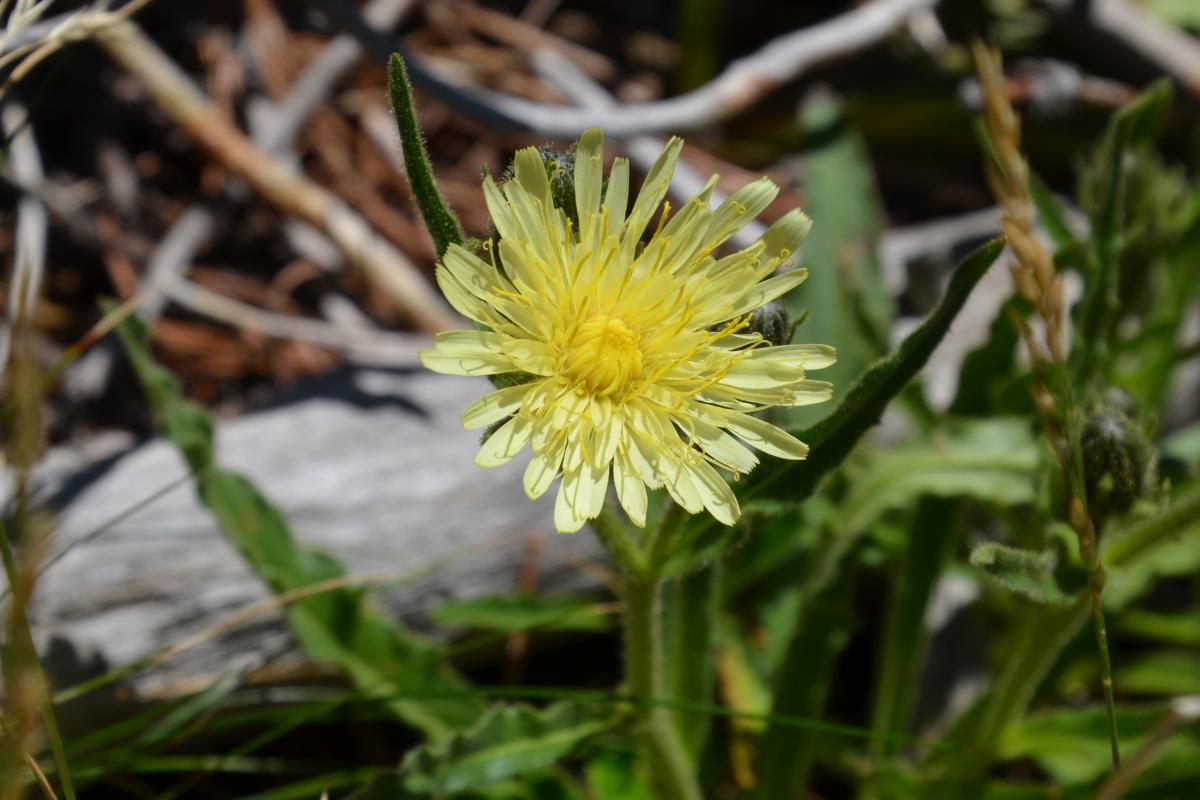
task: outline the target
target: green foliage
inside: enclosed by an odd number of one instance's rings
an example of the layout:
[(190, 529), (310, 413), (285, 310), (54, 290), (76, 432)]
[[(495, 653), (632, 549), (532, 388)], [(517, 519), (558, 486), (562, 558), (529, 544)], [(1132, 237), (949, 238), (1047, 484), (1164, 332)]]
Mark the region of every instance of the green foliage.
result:
[[(1092, 783), (1103, 776), (1111, 769), (1103, 707), (1040, 712), (1012, 727), (1001, 740), (999, 756), (1004, 759), (1031, 758), (1060, 785), (1067, 786)], [(1170, 776), (1177, 777), (1181, 760), (1191, 760), (1190, 775), (1200, 779), (1200, 765), (1195, 760), (1196, 747), (1200, 744), (1200, 729), (1193, 728), (1188, 733), (1170, 742), (1158, 753), (1146, 775), (1150, 782)], [(1118, 723), (1127, 747), (1132, 751), (1148, 736), (1155, 725), (1169, 710), (1163, 705), (1121, 709), (1118, 713)]]
[(413, 796), (438, 796), (485, 788), (497, 782), (542, 770), (575, 751), (580, 745), (607, 727), (609, 722), (595, 713), (594, 709), (574, 703), (559, 703), (539, 712), (524, 705), (494, 706), (470, 729), (446, 741), (434, 742), (412, 751), (405, 757), (400, 770), (400, 785)]
[(1126, 204), (1126, 178), (1125, 157), (1128, 148), (1140, 146), (1152, 141), (1162, 128), (1171, 99), (1171, 83), (1163, 78), (1113, 115), (1083, 180), (1084, 206), (1092, 212), (1093, 222), (1088, 255), (1084, 297), (1080, 305), (1082, 311), (1075, 341), (1082, 355), (1078, 362), (1077, 378), (1085, 382), (1092, 379), (1096, 363), (1106, 361), (1120, 311), (1118, 299), (1122, 225)]
[(145, 329), (136, 318), (128, 318), (118, 329), (127, 353), (155, 414), (161, 434), (178, 447), (193, 472), (200, 501), (214, 514), (224, 534), (276, 595), (299, 594), (286, 608), (287, 619), (295, 636), (312, 659), (337, 664), (363, 692), (386, 698), (382, 702), (401, 719), (432, 737), (442, 738), (474, 721), (483, 709), (476, 700), (462, 695), (467, 685), (447, 666), (441, 648), (405, 629), (398, 621), (378, 610), (363, 589), (332, 586), (305, 596), (303, 590), (346, 576), (343, 566), (330, 556), (296, 542), (281, 514), (246, 478), (216, 467), (211, 423), (200, 407), (181, 398), (176, 378), (155, 362), (149, 351)]
[(1054, 574), (1059, 562), (1053, 550), (1035, 552), (1007, 546), (996, 542), (989, 542), (979, 546), (972, 551), (970, 558), (971, 564), (982, 570), (1002, 587), (1032, 602), (1048, 605), (1068, 606), (1072, 599), (1058, 587)]
[(586, 598), (571, 597), (515, 596), (490, 596), (443, 603), (433, 610), (432, 617), (438, 623), (449, 627), (468, 628), (495, 631), (510, 634), (534, 629), (548, 630), (603, 631), (612, 629), (612, 620)]
[[(823, 420), (795, 434), (811, 447), (808, 460), (795, 462), (776, 460), (762, 464), (756, 471), (754, 479), (739, 487), (738, 495), (743, 504), (763, 500), (781, 503), (797, 503), (812, 495), (822, 479), (843, 462), (863, 435), (876, 424), (889, 402), (900, 393), (923, 366), (946, 332), (972, 290), (1003, 249), (1003, 239), (996, 239), (983, 246), (965, 259), (955, 272), (938, 307), (909, 335), (893, 353), (875, 363), (854, 382), (837, 408)], [(679, 574), (723, 551), (736, 535), (735, 530), (721, 527), (705, 515), (691, 520), (686, 524), (679, 543), (664, 566), (664, 576)]]
[(448, 207), (438, 189), (416, 113), (411, 86), (403, 58), (394, 52), (388, 64), (389, 94), (399, 133), (407, 177), (418, 207), (439, 257), (443, 255), (451, 244), (464, 245), (465, 237), (458, 219)]
[[(805, 152), (805, 210), (815, 222), (803, 248), (803, 263), (811, 269), (802, 287), (784, 299), (796, 318), (807, 308), (815, 310), (801, 330), (805, 341), (837, 343), (839, 363), (823, 371), (821, 377), (834, 383), (836, 398), (885, 349), (880, 343), (892, 314), (891, 300), (884, 288), (876, 253), (877, 240), (882, 229), (882, 214), (870, 162), (862, 138), (848, 127), (839, 102), (827, 94), (812, 96), (800, 110), (800, 126), (811, 146)], [(837, 416), (824, 405), (790, 410), (787, 421), (793, 425), (808, 424), (823, 416)]]

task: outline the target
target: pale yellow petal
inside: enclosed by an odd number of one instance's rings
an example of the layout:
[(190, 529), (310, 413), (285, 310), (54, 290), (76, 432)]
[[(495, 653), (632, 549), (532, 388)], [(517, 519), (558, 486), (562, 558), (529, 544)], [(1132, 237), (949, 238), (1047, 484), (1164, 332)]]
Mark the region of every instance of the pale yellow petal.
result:
[(646, 487), (636, 468), (632, 463), (626, 449), (618, 449), (613, 465), (613, 479), (616, 486), (619, 501), (632, 522), (639, 527), (645, 527), (648, 501)]
[(615, 236), (619, 234), (625, 223), (625, 216), (628, 205), (629, 185), (629, 161), (625, 158), (616, 158), (609, 175), (604, 201), (604, 207), (607, 214), (608, 227), (606, 235)]
[(580, 530), (586, 522), (586, 517), (579, 512), (569, 499), (568, 490), (568, 481), (572, 475), (564, 473), (563, 481), (560, 485), (555, 503), (554, 516), (555, 528), (561, 533), (574, 533)]
[(537, 385), (531, 382), (501, 389), (490, 393), (470, 404), (462, 413), (462, 426), (468, 430), (486, 427), (516, 412), (520, 408), (528, 393)]
[[(590, 218), (599, 212), (603, 177), (604, 136), (601, 129), (588, 129), (580, 138), (574, 154), (574, 172), (576, 209), (581, 226), (586, 228), (595, 223)], [(608, 233), (604, 230), (600, 235)]]
[(722, 524), (732, 526), (740, 515), (739, 505), (729, 485), (712, 466), (705, 462), (699, 461), (691, 466), (693, 476), (706, 510)]
[(714, 212), (711, 222), (702, 235), (706, 246), (710, 248), (718, 246), (766, 209), (778, 194), (779, 189), (770, 179), (763, 177), (737, 190)]
[(778, 261), (783, 265), (796, 254), (801, 244), (807, 236), (812, 226), (812, 220), (801, 209), (793, 209), (770, 226), (760, 239), (764, 246), (764, 257)]
[(548, 209), (553, 203), (552, 195), (544, 161), (541, 155), (535, 147), (526, 147), (516, 152), (513, 163), (515, 181), (531, 196), (542, 202)]
[(526, 494), (531, 499), (536, 499), (546, 492), (555, 479), (560, 473), (564, 437), (560, 437), (555, 444), (540, 452), (534, 454), (524, 473), (523, 483)]
[(533, 339), (504, 337), (500, 345), (507, 358), (521, 371), (536, 375), (548, 376), (554, 373), (556, 357), (553, 351), (546, 343)]
[(450, 331), (437, 334), (434, 349), (422, 351), (419, 355), (423, 364), (433, 371), (467, 376), (497, 374), (514, 371), (514, 362), (500, 351), (498, 333), (482, 331)]
[(632, 252), (632, 247), (641, 237), (650, 221), (657, 212), (668, 189), (683, 142), (677, 137), (672, 137), (648, 173), (623, 230), (622, 244)]
[(516, 217), (509, 201), (503, 192), (490, 175), (484, 178), (483, 185), (484, 196), (490, 218), (503, 240), (513, 240), (519, 238), (520, 233)]
[(663, 476), (664, 484), (672, 498), (688, 512), (694, 514), (699, 513), (704, 507), (703, 497), (696, 483), (690, 466), (684, 463), (683, 455), (675, 455), (665, 458), (660, 458), (660, 463)]
[(778, 427), (750, 415), (737, 413), (730, 413), (724, 423), (724, 427), (747, 443), (768, 454), (783, 458), (797, 460), (807, 458), (808, 446)]
[(475, 463), (482, 467), (498, 467), (510, 461), (524, 446), (528, 442), (533, 426), (532, 422), (525, 416), (516, 416), (503, 425), (484, 441), (475, 459)]

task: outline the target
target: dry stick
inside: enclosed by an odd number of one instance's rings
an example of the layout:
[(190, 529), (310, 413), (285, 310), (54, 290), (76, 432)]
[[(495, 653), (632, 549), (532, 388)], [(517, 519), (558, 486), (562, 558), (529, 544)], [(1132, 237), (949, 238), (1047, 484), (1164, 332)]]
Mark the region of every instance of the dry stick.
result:
[(1194, 96), (1200, 97), (1200, 41), (1185, 32), (1157, 19), (1128, 0), (1092, 0), (1088, 5), (1088, 22), (1096, 29), (1123, 42), (1143, 57), (1176, 79)]
[(226, 120), (201, 91), (140, 29), (128, 21), (106, 28), (97, 40), (113, 59), (140, 81), (158, 105), (194, 140), (226, 166), (246, 179), (263, 197), (285, 213), (297, 216), (321, 229), (338, 245), (350, 262), (360, 267), (371, 280), (389, 293), (423, 331), (434, 332), (457, 326), (456, 317), (439, 295), (400, 251), (376, 234), (365, 221), (337, 197), (250, 142)]
[(106, 28), (118, 24), (154, 0), (131, 0), (115, 12), (108, 10), (106, 0), (84, 9), (47, 20), (38, 20), (54, 1), (48, 0), (19, 12), (20, 6), (10, 14), (0, 40), (0, 69), (16, 63), (0, 87), (0, 99), (40, 63), (66, 45), (94, 38)]
[[(588, 128), (603, 127), (610, 136), (624, 138), (655, 133), (672, 133), (703, 127), (739, 113), (776, 88), (793, 80), (812, 66), (868, 48), (904, 26), (912, 14), (935, 6), (939, 0), (875, 0), (817, 25), (776, 38), (754, 53), (734, 62), (713, 81), (683, 95), (656, 102), (624, 105), (613, 108), (553, 106), (467, 85), (434, 71), (424, 60), (401, 47), (413, 84), (478, 122), (552, 137), (575, 138)], [(322, 6), (380, 60), (386, 60), (397, 47), (395, 42), (366, 25), (350, 0), (318, 0)]]
[(277, 314), (233, 299), (186, 280), (180, 280), (160, 287), (165, 296), (188, 309), (233, 326), (248, 328), (273, 337), (311, 343), (341, 352), (356, 362), (389, 366), (412, 366), (418, 363), (418, 352), (431, 344), (428, 337), (384, 332), (367, 328), (341, 327), (314, 319)]
[[(614, 98), (573, 63), (552, 50), (540, 49), (531, 54), (532, 63), (542, 79), (561, 91), (582, 107), (601, 109), (613, 109), (618, 107)], [(653, 165), (663, 150), (664, 142), (656, 136), (642, 135), (628, 138), (625, 143), (629, 158), (645, 173)], [(698, 194), (707, 180), (680, 160), (672, 175), (669, 192), (681, 204)], [(751, 220), (731, 236), (731, 241), (741, 247), (748, 247), (755, 243), (767, 228), (756, 220)], [(719, 205), (725, 198), (721, 192), (714, 190), (709, 201)]]
[[(264, 125), (251, 133), (254, 144), (272, 153), (284, 151), (337, 83), (362, 58), (362, 48), (354, 38), (344, 34), (336, 37), (301, 73), (283, 101), (273, 107)], [(215, 227), (214, 213), (198, 203), (190, 207), (175, 220), (147, 262), (144, 299), (138, 311), (139, 319), (151, 326), (162, 313), (168, 298), (164, 289), (187, 271), (204, 242), (210, 238)], [(314, 331), (307, 319), (293, 323), (272, 313), (221, 298), (209, 303), (188, 303), (195, 296), (184, 287), (174, 301), (236, 327), (247, 325), (272, 335), (287, 337), (299, 330)], [(371, 337), (356, 331), (341, 336), (336, 330), (321, 328), (314, 336), (318, 342), (351, 356), (365, 352), (361, 360), (369, 363), (410, 364), (415, 362), (415, 345), (408, 341), (403, 348), (391, 341), (376, 348), (372, 342), (364, 348), (355, 343)], [(395, 25), (415, 6), (415, 0), (373, 0), (363, 10), (364, 17), (374, 25), (387, 30)], [(79, 374), (90, 375), (88, 385), (97, 394), (104, 386), (116, 354), (115, 347), (103, 346), (87, 356), (94, 363)]]
[[(257, 145), (271, 152), (281, 152), (295, 138), (313, 113), (329, 95), (336, 83), (363, 58), (363, 48), (355, 38), (348, 34), (340, 34), (333, 39), (316, 58), (303, 70), (290, 89), (288, 95), (274, 107), (270, 118), (260, 131), (255, 131), (252, 138)], [(394, 27), (416, 6), (416, 0), (373, 0), (362, 9), (363, 19), (376, 30), (385, 31)]]
[(606, 81), (616, 78), (618, 70), (613, 61), (607, 57), (541, 29), (522, 20), (472, 2), (457, 2), (452, 7), (456, 15), (468, 26), (485, 35), (523, 51), (550, 50), (566, 60), (595, 80)]
[(1081, 556), (1089, 576), (1088, 586), (1107, 713), (1113, 771), (1120, 767), (1119, 739), (1116, 724), (1114, 691), (1102, 595), (1106, 576), (1098, 553), (1096, 525), (1087, 510), (1077, 409), (1066, 368), (1062, 342), (1064, 298), (1062, 281), (1047, 250), (1034, 237), (1032, 200), (1029, 191), (1029, 167), (1020, 149), (1020, 123), (1007, 98), (1000, 56), (975, 38), (970, 44), (983, 94), (985, 120), (998, 163), (986, 159), (985, 170), (989, 185), (1004, 209), (1003, 228), (1017, 261), (1011, 267), (1017, 290), (1036, 310), (1044, 324), (1043, 338), (1039, 342), (1026, 322), (1012, 310), (1009, 315), (1028, 350), (1036, 379), (1031, 391), (1048, 439), (1055, 452), (1068, 486), (1068, 521), (1079, 541)]

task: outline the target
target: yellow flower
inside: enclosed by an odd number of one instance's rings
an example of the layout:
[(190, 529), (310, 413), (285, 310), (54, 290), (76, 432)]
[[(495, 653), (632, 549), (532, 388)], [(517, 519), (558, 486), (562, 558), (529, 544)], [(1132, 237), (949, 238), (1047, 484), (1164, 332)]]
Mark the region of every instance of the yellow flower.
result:
[(489, 393), (463, 411), (464, 427), (481, 428), (506, 420), (482, 445), (475, 463), (488, 468), (506, 463), (529, 443), (534, 454), (523, 476), (529, 498), (537, 499), (562, 475), (554, 513), (557, 530), (573, 533), (601, 512), (611, 475), (619, 501), (635, 524), (645, 526), (648, 488), (663, 488), (691, 514), (706, 509), (720, 522), (732, 525), (741, 511), (721, 469), (736, 475), (752, 470), (759, 460), (747, 445), (781, 458), (804, 459), (808, 447), (790, 435), (752, 414), (767, 407), (806, 405), (831, 398), (831, 384), (806, 379), (806, 371), (835, 363), (835, 349), (825, 345), (771, 345), (759, 334), (746, 332), (751, 312), (804, 281), (805, 269), (775, 273), (790, 260), (812, 223), (796, 209), (771, 226), (755, 245), (719, 259), (713, 251), (773, 201), (779, 189), (766, 177), (747, 185), (714, 210), (708, 206), (716, 175), (668, 221), (666, 204), (649, 242), (639, 246), (665, 195), (682, 142), (672, 139), (649, 173), (628, 215), (629, 164), (618, 157), (603, 188), (603, 133), (593, 129), (582, 136), (575, 154), (575, 194), (579, 229), (554, 203), (542, 158), (534, 147), (517, 152), (513, 179), (500, 186), (485, 177), (485, 200), (500, 237), (498, 267), (457, 246), (450, 247), (435, 274), (442, 291), (457, 310), (488, 329), (439, 333), (434, 348), (421, 354), (424, 365), (438, 372), (462, 375), (524, 374), (528, 381)]

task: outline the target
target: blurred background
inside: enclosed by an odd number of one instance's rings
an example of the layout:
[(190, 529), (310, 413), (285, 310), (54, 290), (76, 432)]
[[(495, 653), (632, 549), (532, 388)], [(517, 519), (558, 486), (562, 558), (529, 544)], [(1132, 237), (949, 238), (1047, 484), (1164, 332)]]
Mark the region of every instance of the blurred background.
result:
[[(836, 344), (835, 396), (936, 306), (956, 261), (1000, 230), (1000, 213), (985, 181), (976, 121), (982, 105), (966, 42), (979, 35), (1004, 51), (1007, 96), (1022, 116), (1024, 153), (1078, 236), (1101, 203), (1094, 146), (1114, 113), (1156, 79), (1167, 78), (1175, 95), (1156, 140), (1130, 169), (1121, 292), (1131, 336), (1160, 337), (1112, 371), (1152, 425), (1168, 478), (1192, 476), (1200, 447), (1195, 172), (1200, 154), (1200, 4), (1191, 0), (865, 0), (854, 2), (535, 0), (248, 0), (0, 3), (0, 85), (5, 146), (0, 156), (0, 229), (5, 355), (20, 352), (48, 382), (35, 411), (6, 419), (5, 488), (10, 508), (43, 507), (56, 515), (27, 569), (33, 640), (56, 690), (99, 679), (95, 692), (61, 699), (60, 718), (86, 796), (312, 796), (354, 792), (415, 744), (413, 733), (376, 706), (344, 699), (342, 672), (304, 656), (284, 627), (260, 566), (225, 541), (188, 486), (191, 471), (169, 445), (154, 440), (152, 409), (110, 322), (129, 312), (143, 324), (153, 356), (178, 380), (180, 395), (211, 413), (221, 462), (247, 475), (279, 508), (299, 540), (331, 552), (365, 585), (378, 585), (385, 612), (451, 647), (456, 666), (483, 685), (609, 687), (620, 662), (606, 564), (589, 538), (553, 536), (548, 503), (528, 504), (516, 469), (484, 472), (472, 464), (476, 435), (458, 429), (457, 415), (487, 384), (427, 375), (415, 357), (436, 331), (460, 326), (432, 283), (435, 251), (414, 204), (387, 95), (386, 56), (397, 49), (408, 58), (418, 113), (441, 190), (472, 238), (490, 235), (480, 176), (503, 174), (514, 149), (531, 144), (565, 150), (585, 127), (606, 127), (609, 157), (629, 156), (637, 183), (670, 134), (687, 140), (671, 202), (676, 207), (712, 172), (722, 195), (763, 174), (783, 187), (761, 224), (802, 206), (815, 223), (801, 260), (812, 276), (791, 301), (793, 313), (813, 310), (796, 339)], [(1031, 414), (1027, 376), (1002, 310), (1013, 289), (1003, 263), (984, 279), (922, 377), (876, 433), (876, 448), (926, 433), (948, 415)], [(973, 582), (941, 586), (940, 673), (924, 676), (914, 734), (977, 688), (997, 647)], [(832, 718), (869, 728), (868, 686), (888, 595), (865, 581), (847, 608), (861, 620), (842, 655), (829, 707)], [(1166, 689), (1154, 661), (1123, 684), (1154, 698), (1200, 691), (1200, 638), (1194, 630), (1172, 649)], [(1167, 608), (1196, 614), (1195, 553), (1145, 578)], [(736, 708), (761, 707), (753, 665), (733, 650), (721, 656), (719, 698)], [(826, 753), (809, 797), (844, 797), (855, 766)], [(1094, 673), (1066, 664), (1048, 698), (1068, 702), (1093, 692)], [(879, 578), (911, 518), (903, 517), (855, 567)], [(1036, 758), (1015, 747), (1004, 776), (1068, 776)], [(717, 796), (740, 796), (737, 726), (721, 740), (733, 750)], [(548, 596), (524, 616), (477, 599)], [(991, 342), (1001, 371), (963, 365)], [(767, 642), (770, 622), (753, 623), (739, 642)], [(1153, 642), (1138, 640), (1124, 652), (1155, 655)], [(743, 594), (769, 569), (743, 571)], [(1160, 796), (1184, 798), (1193, 775)], [(1169, 260), (1172, 283), (1148, 277)], [(973, 623), (955, 616), (976, 603)]]

